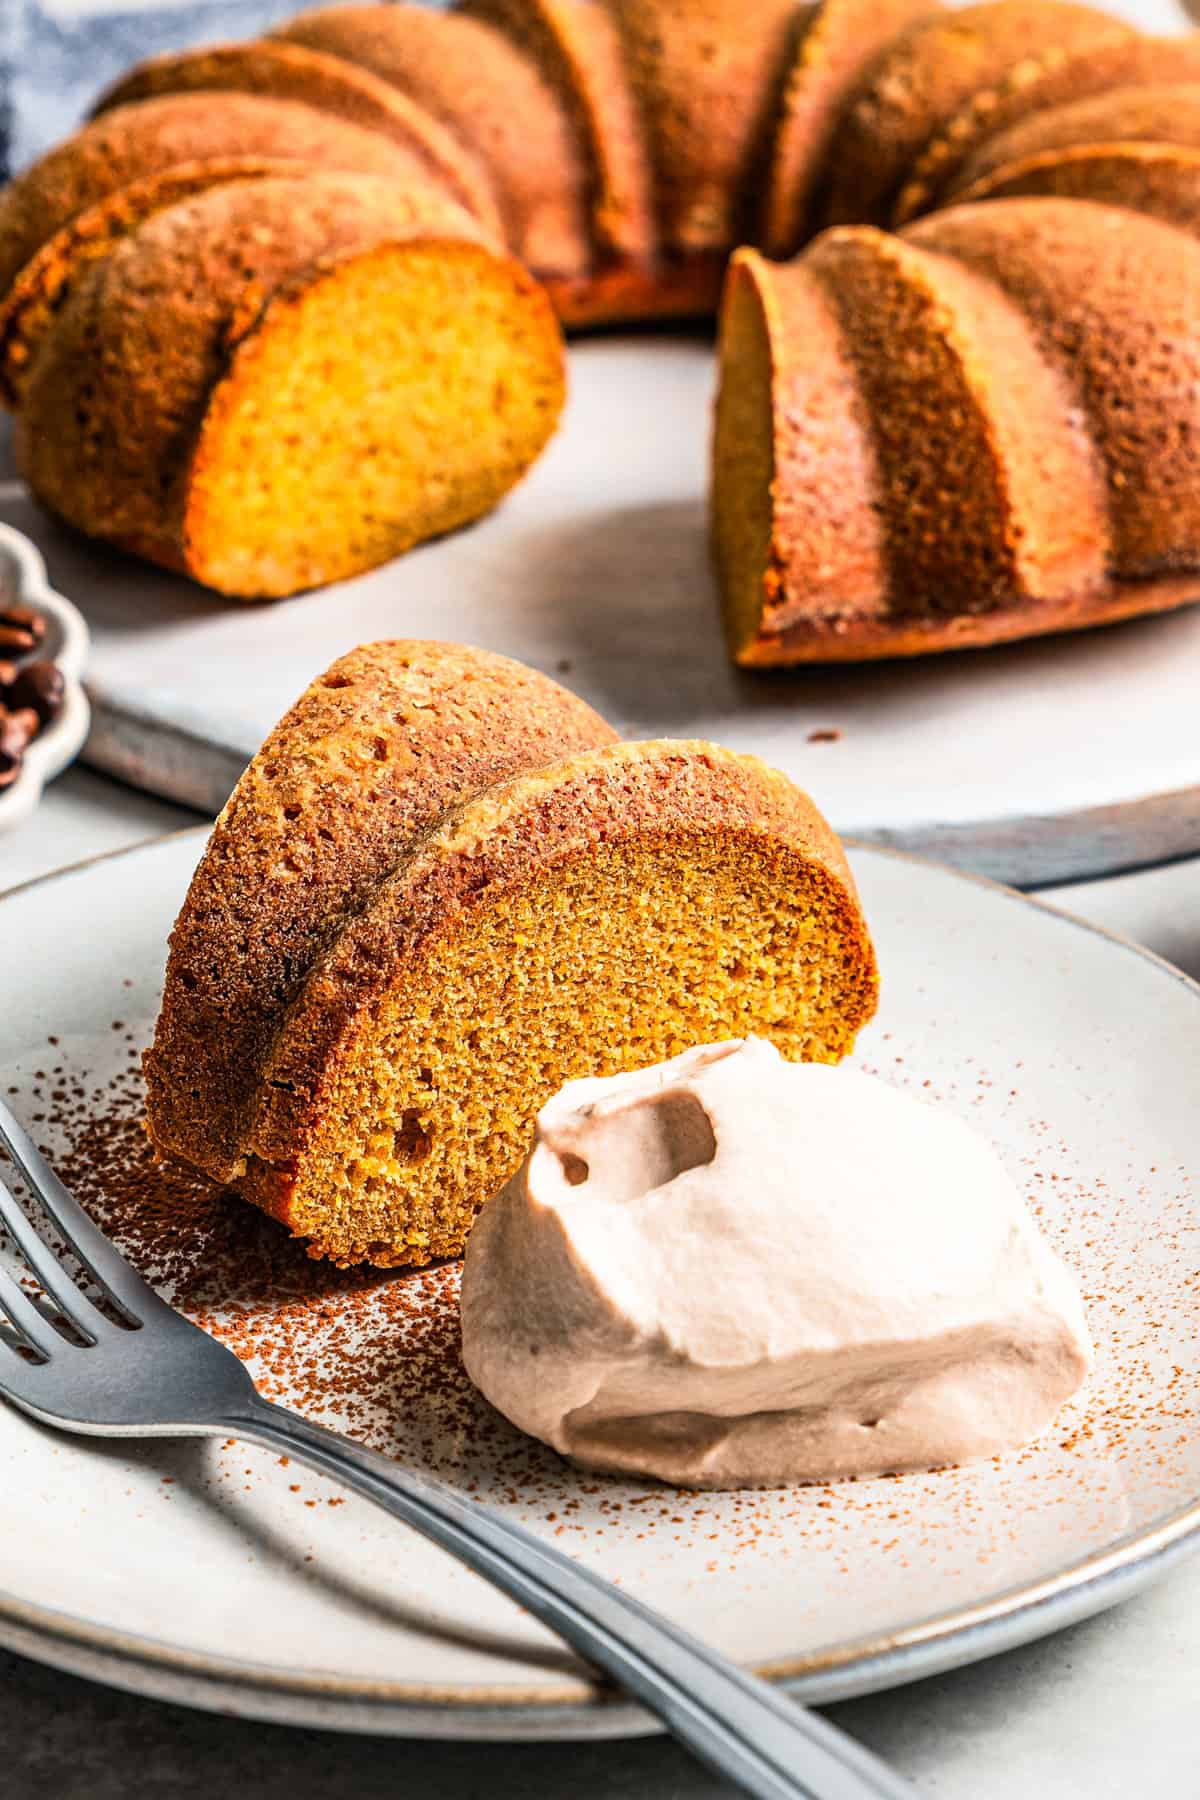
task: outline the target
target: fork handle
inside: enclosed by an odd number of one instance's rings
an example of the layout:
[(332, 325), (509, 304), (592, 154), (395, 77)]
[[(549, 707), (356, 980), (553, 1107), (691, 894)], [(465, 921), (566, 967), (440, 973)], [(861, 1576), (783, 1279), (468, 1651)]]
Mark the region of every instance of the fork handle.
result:
[(493, 1510), (422, 1474), (410, 1471), (257, 1396), (218, 1421), (221, 1431), (291, 1455), (350, 1488), (419, 1531), (514, 1599), (656, 1715), (703, 1762), (759, 1800), (914, 1800), (915, 1790), (849, 1737), (762, 1680), (738, 1668), (632, 1596)]

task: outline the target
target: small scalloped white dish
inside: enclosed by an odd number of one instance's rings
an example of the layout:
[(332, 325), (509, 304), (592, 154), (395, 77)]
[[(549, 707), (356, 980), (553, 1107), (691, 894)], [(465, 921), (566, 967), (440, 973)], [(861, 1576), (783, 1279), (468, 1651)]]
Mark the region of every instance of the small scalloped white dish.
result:
[(64, 676), (64, 698), (61, 710), (27, 747), (17, 782), (0, 793), (0, 833), (15, 827), (33, 812), (46, 785), (75, 759), (87, 738), (92, 715), (81, 681), (90, 643), (87, 625), (76, 607), (50, 587), (44, 560), (30, 540), (10, 526), (0, 523), (0, 597), (5, 601), (31, 606), (45, 618), (49, 629), (37, 655), (53, 660)]

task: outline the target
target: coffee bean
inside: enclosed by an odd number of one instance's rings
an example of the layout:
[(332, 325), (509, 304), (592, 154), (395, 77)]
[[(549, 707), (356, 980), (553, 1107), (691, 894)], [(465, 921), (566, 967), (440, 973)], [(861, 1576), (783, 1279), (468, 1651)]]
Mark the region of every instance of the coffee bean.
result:
[(47, 622), (45, 616), (32, 607), (24, 603), (0, 604), (0, 625), (20, 630), (28, 634), (36, 645), (43, 642), (47, 632)]
[[(51, 662), (42, 660), (27, 665), (15, 672), (15, 677), (0, 696), (9, 709), (31, 708), (36, 712), (41, 726), (45, 727), (61, 711), (64, 695), (64, 680), (61, 670)], [(0, 678), (0, 690), (5, 686)]]
[(37, 713), (31, 707), (14, 710), (0, 709), (0, 749), (19, 758), (41, 728)]

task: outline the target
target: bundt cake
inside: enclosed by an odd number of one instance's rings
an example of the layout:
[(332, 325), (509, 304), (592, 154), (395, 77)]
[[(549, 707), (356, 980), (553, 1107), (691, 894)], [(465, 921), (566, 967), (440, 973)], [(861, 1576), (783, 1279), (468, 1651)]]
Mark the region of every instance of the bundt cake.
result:
[[(566, 326), (711, 313), (734, 248), (722, 318), (712, 526), (733, 653), (746, 664), (908, 653), (1080, 625), (1184, 602), (1200, 553), (1185, 507), (1147, 562), (1107, 561), (1113, 507), (1126, 504), (1094, 432), (1102, 375), (1086, 365), (1088, 334), (1031, 317), (1011, 279), (955, 264), (918, 235), (882, 245), (869, 235), (809, 244), (820, 229), (904, 228), (959, 205), (1083, 205), (1058, 297), (1075, 312), (1090, 261), (1135, 264), (1146, 224), (1175, 232), (1183, 267), (1197, 226), (1199, 35), (1161, 41), (1076, 0), (990, 0), (955, 11), (916, 0), (463, 0), (447, 11), (405, 4), (346, 4), (303, 13), (257, 43), (188, 52), (142, 65), (102, 99), (99, 119), (18, 181), (0, 212), (0, 388), (24, 413), (18, 437), (25, 472), (40, 498), (76, 523), (238, 593), (278, 594), (360, 568), (489, 507), (536, 454), (554, 422), (558, 392), (534, 280)], [(335, 171), (387, 182), (435, 227), (421, 252), (406, 227), (407, 262), (425, 258), (426, 280), (388, 290), (386, 329), (342, 311), (336, 336), (396, 346), (391, 375), (348, 435), (329, 421), (353, 417), (364, 389), (349, 349), (310, 388), (281, 373), (289, 409), (280, 429), (248, 399), (226, 425), (224, 405), (247, 378), (278, 379), (267, 354), (217, 329), (201, 388), (222, 400), (205, 426), (204, 454), (258, 460), (239, 508), (232, 476), (204, 487), (175, 393), (147, 402), (146, 333), (122, 323), (124, 283), (172, 266), (174, 288), (158, 279), (157, 354), (173, 365), (172, 330), (192, 342), (195, 285), (205, 317), (248, 316), (261, 303), (255, 259), (215, 243), (229, 209), (268, 208), (296, 160), (315, 172), (300, 209), (328, 210)], [(1180, 313), (1158, 328), (1130, 280), (1104, 286), (1142, 354), (1163, 370), (1200, 329), (1200, 296), (1177, 286)], [(1060, 468), (1092, 469), (1095, 504), (1062, 525), (1031, 489)], [(466, 351), (480, 315), (457, 318), (446, 256), (489, 274), (485, 355)], [(455, 371), (449, 469), (434, 454), (451, 409), (430, 400), (434, 366)], [(1044, 242), (1044, 213), (1007, 212), (1003, 242)], [(886, 360), (872, 338), (865, 292), (877, 284), (890, 335)], [(940, 479), (929, 446), (947, 455), (959, 426), (975, 448)], [(921, 407), (895, 401), (905, 366), (930, 378)], [(362, 457), (369, 478), (340, 514), (351, 457)], [(152, 375), (197, 393), (196, 361)], [(802, 259), (797, 276), (768, 266), (752, 247)], [(1179, 391), (1173, 434), (1191, 431), (1190, 392)], [(258, 201), (213, 199), (229, 183), (260, 188)], [(1158, 441), (1135, 419), (1149, 483)], [(897, 438), (892, 413), (920, 423), (929, 436)], [(277, 294), (264, 314), (277, 324), (298, 309)], [(474, 469), (467, 428), (490, 417)], [(291, 124), (268, 130), (263, 107), (288, 108)], [(952, 392), (962, 409), (933, 417)], [(1136, 459), (1119, 480), (1141, 485)], [(522, 356), (540, 371), (527, 390)]]
[(494, 247), (464, 211), (433, 188), (381, 178), (308, 171), (303, 175), (226, 183), (157, 213), (80, 275), (28, 373), (16, 434), (17, 455), (36, 493), (72, 524), (237, 596), (284, 594), (346, 576), (487, 511), (534, 459), (554, 427), (564, 394), (560, 337), (546, 298), (521, 266)]
[(173, 933), (161, 1015), (146, 1065), (149, 1131), (158, 1150), (238, 1189), (335, 1262), (416, 1263), (460, 1252), (476, 1212), (522, 1160), (536, 1111), (566, 1078), (650, 1063), (712, 1039), (757, 1033), (793, 1059), (838, 1061), (875, 1008), (874, 956), (840, 846), (807, 798), (760, 762), (696, 742), (621, 743), (593, 711), (540, 674), (485, 652), (425, 642), (364, 645), (333, 665), (282, 720), (247, 770), (218, 822)]
[[(157, 56), (137, 66), (103, 95), (94, 108), (95, 115), (145, 99), (184, 93), (250, 94), (299, 102), (379, 133), (407, 149), (425, 165), (426, 172), (487, 227), (497, 233), (502, 228), (485, 169), (459, 145), (454, 136), (392, 85), (357, 65), (292, 44), (268, 39), (208, 47)], [(210, 99), (210, 115), (219, 110)]]
[(773, 265), (751, 250), (735, 256), (724, 304), (715, 450), (713, 529), (732, 655), (746, 665), (899, 655), (995, 642), (1159, 610), (1197, 596), (1200, 534), (1200, 242), (1166, 223), (1083, 200), (1021, 199), (950, 208), (891, 235), (868, 226), (830, 230), (790, 265)]

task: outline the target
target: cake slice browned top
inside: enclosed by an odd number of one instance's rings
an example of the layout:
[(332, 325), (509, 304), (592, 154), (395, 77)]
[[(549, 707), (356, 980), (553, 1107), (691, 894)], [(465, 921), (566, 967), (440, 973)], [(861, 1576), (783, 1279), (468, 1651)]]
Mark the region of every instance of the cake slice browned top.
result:
[(146, 1064), (150, 1128), (158, 1146), (228, 1182), (245, 1166), (241, 1131), (282, 1016), (320, 955), (449, 807), (505, 778), (615, 739), (615, 733), (591, 708), (539, 672), (487, 651), (429, 641), (366, 644), (340, 659), (306, 691), (276, 727), (245, 773), (220, 817), (173, 933), (161, 1018)]
[[(706, 992), (698, 957), (688, 999), (718, 1037), (743, 1035), (742, 1007), (792, 1055), (838, 1060), (875, 1007), (876, 970), (843, 847), (806, 794), (761, 761), (700, 740), (653, 740), (592, 747), (503, 781), (452, 808), (343, 927), (300, 989), (274, 1041), (251, 1135), (251, 1151), (264, 1162), (286, 1161), (315, 1134), (328, 1134), (324, 1109), (342, 1076), (354, 1074), (363, 1022), (369, 1037), (390, 996), (438, 942), (451, 962), (473, 908), (525, 893), (542, 879), (564, 881), (573, 866), (603, 862), (623, 850), (637, 864), (665, 859), (677, 897), (674, 954), (687, 967), (690, 945), (714, 947), (726, 990)], [(754, 949), (721, 914), (727, 896), (709, 883), (707, 856), (717, 858), (749, 895), (755, 859), (765, 862), (781, 920), (783, 957), (766, 987), (755, 978)], [(590, 990), (571, 1067), (590, 1068), (629, 1054), (623, 989), (639, 986), (637, 966), (601, 955), (612, 991), (598, 983)], [(632, 941), (640, 936), (637, 887), (611, 875), (601, 932), (617, 936), (614, 912), (632, 906)], [(491, 933), (495, 957), (519, 974), (522, 954), (535, 964), (546, 956), (545, 943)], [(791, 961), (806, 935), (818, 987), (801, 1006)], [(645, 990), (642, 1027), (652, 1042), (655, 1011), (669, 1017), (679, 995)], [(564, 960), (548, 976), (573, 989), (572, 969)], [(479, 1081), (505, 1081), (506, 1071), (480, 1064)], [(487, 1018), (463, 1020), (484, 1037)], [(576, 939), (576, 953), (587, 967), (585, 943)], [(688, 864), (699, 878), (689, 889)]]

